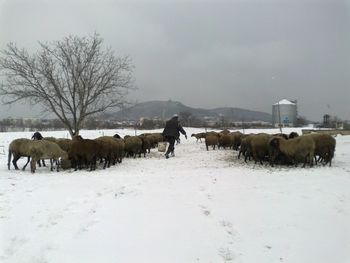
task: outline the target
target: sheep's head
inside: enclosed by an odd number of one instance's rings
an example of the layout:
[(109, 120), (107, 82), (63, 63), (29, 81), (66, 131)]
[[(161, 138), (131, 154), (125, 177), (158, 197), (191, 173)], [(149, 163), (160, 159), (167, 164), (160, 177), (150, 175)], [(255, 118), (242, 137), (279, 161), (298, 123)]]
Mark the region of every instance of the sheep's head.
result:
[(60, 164), (62, 169), (67, 170), (65, 169), (70, 169), (72, 167), (71, 162), (69, 159), (61, 159), (61, 160)]
[(294, 138), (299, 136), (298, 133), (294, 132), (291, 132), (288, 137), (290, 139)]

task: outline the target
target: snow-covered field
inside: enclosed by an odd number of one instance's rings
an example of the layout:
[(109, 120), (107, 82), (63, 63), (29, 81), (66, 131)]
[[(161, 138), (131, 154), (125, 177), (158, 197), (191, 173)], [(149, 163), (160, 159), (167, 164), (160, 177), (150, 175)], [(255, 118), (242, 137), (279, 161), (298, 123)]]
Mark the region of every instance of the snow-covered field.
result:
[[(38, 168), (35, 174), (31, 174), (29, 168), (25, 171), (7, 170), (7, 148), (11, 140), (22, 137), (30, 138), (32, 133), (26, 132), (0, 133), (0, 262), (66, 263), (111, 262), (233, 262), (270, 263), (279, 262), (302, 263), (350, 263), (350, 136), (338, 136), (336, 152), (333, 167), (298, 168), (261, 166), (237, 160), (237, 153), (231, 150), (206, 151), (204, 143), (197, 143), (194, 138), (182, 139), (181, 144), (176, 146), (176, 157), (167, 159), (153, 148), (148, 158), (124, 159), (122, 164), (104, 170), (100, 168), (96, 171), (70, 171), (50, 172), (48, 167)], [(80, 131), (84, 138), (95, 138), (102, 135), (112, 135), (117, 132), (122, 135), (135, 134), (134, 130), (106, 130), (102, 131)], [(42, 132), (43, 136), (68, 137), (67, 132)], [(186, 128), (187, 134), (204, 131), (202, 129)], [(21, 168), (25, 159), (18, 161)], [(269, 130), (273, 134), (279, 131)]]

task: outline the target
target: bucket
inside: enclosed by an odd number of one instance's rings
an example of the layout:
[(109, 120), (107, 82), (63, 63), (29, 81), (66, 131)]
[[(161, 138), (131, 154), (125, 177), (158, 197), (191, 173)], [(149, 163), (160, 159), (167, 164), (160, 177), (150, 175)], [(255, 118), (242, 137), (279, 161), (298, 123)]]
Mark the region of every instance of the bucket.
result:
[(161, 152), (165, 152), (166, 151), (167, 143), (168, 142), (158, 142), (158, 151)]

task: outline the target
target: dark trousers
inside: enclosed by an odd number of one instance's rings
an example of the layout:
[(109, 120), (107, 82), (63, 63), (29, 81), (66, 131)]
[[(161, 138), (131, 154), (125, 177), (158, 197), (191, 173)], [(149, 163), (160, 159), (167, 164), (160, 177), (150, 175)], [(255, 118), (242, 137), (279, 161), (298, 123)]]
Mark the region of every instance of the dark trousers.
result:
[(175, 141), (176, 140), (175, 137), (169, 136), (166, 137), (166, 138), (169, 143), (168, 150), (167, 148), (166, 155), (168, 155), (172, 152), (174, 151), (174, 147)]

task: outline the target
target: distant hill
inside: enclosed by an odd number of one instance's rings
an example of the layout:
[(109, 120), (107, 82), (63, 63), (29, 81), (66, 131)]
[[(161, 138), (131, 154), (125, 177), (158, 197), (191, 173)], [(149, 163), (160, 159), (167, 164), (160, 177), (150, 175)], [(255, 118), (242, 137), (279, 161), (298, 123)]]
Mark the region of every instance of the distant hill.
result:
[(137, 104), (127, 109), (122, 110), (115, 113), (110, 113), (105, 116), (110, 119), (120, 120), (138, 120), (141, 118), (147, 118), (152, 119), (156, 118), (163, 119), (169, 119), (173, 114), (177, 113), (186, 112), (190, 113), (194, 116), (201, 119), (205, 117), (214, 118), (224, 118), (230, 121), (260, 121), (271, 122), (272, 117), (271, 114), (266, 113), (257, 111), (254, 111), (238, 108), (227, 107), (211, 109), (193, 108), (176, 101), (172, 101), (150, 101)]

